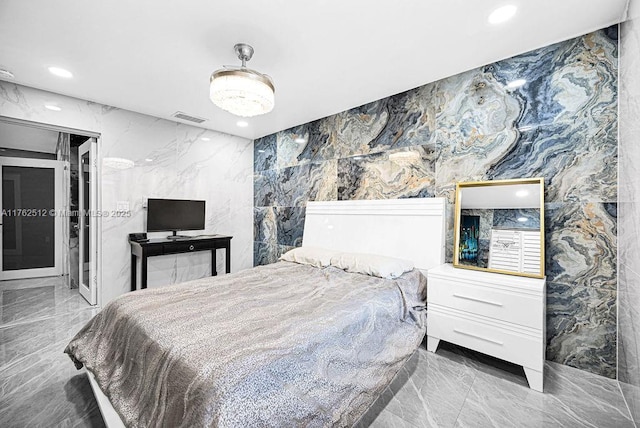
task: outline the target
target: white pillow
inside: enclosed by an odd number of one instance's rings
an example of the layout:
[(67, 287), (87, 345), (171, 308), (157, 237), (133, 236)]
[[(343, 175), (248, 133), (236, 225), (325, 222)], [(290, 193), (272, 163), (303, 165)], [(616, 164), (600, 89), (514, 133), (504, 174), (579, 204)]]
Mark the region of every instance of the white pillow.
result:
[(328, 250), (323, 248), (307, 246), (308, 247), (298, 247), (283, 254), (280, 258), (280, 260), (311, 265), (317, 267), (324, 267), (329, 266), (332, 256), (336, 255), (337, 251)]
[(399, 277), (404, 273), (410, 271), (414, 268), (413, 262), (407, 260), (371, 254), (355, 253), (340, 253), (331, 258), (331, 265), (349, 272), (366, 274), (383, 278), (392, 279)]

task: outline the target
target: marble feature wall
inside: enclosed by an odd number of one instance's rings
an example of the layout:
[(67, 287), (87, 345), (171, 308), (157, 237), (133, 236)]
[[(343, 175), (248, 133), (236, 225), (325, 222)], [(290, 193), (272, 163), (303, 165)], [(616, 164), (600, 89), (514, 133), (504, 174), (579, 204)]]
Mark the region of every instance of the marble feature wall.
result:
[(632, 2), (628, 21), (621, 24), (620, 57), (620, 95), (619, 108), (620, 112), (619, 157), (619, 248), (618, 268), (619, 272), (618, 291), (619, 312), (618, 317), (618, 379), (624, 396), (636, 424), (640, 424), (640, 266), (638, 262), (640, 258), (640, 150), (639, 146), (640, 126), (640, 76), (638, 72), (640, 68), (640, 5), (636, 2)]
[[(464, 181), (534, 177), (545, 177), (546, 217), (546, 263), (548, 284), (547, 359), (613, 378), (616, 374), (617, 119), (618, 30), (615, 26), (469, 71), (254, 141), (254, 264), (273, 263), (282, 252), (301, 243), (305, 203), (310, 200), (375, 199), (443, 196), (448, 198), (448, 257), (450, 263), (453, 237), (453, 209), (455, 182)], [(509, 88), (507, 84), (518, 79), (527, 79), (522, 87)]]
[[(146, 212), (142, 207), (143, 201), (150, 197), (203, 199), (207, 201), (206, 230), (198, 233), (216, 233), (232, 235), (231, 266), (233, 272), (252, 266), (252, 167), (253, 141), (111, 107), (0, 81), (0, 115), (4, 116), (100, 133), (99, 148), (99, 173), (101, 180), (100, 202), (102, 211), (115, 211), (119, 201), (130, 203), (131, 217), (105, 217), (101, 219), (102, 245), (102, 288), (99, 292), (101, 303), (105, 303), (130, 289), (130, 254), (127, 233), (145, 231)], [(197, 253), (149, 258), (149, 286), (159, 286), (198, 278), (210, 272), (210, 252)], [(133, 161), (135, 166), (128, 169), (116, 169), (105, 158), (123, 158)], [(217, 264), (219, 272), (224, 272), (224, 252), (219, 250)], [(43, 105), (53, 102), (62, 108), (59, 113), (45, 109)], [(156, 233), (149, 236), (163, 236), (168, 233)]]

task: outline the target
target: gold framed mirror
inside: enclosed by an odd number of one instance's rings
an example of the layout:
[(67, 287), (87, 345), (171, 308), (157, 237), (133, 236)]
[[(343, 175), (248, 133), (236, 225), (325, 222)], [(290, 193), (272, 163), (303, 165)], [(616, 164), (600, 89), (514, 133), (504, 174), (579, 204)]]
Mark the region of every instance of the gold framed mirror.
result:
[(476, 182), (461, 182), (456, 184), (453, 267), (538, 278), (543, 278), (545, 274), (544, 227), (544, 178), (532, 178), (530, 179), (519, 179)]

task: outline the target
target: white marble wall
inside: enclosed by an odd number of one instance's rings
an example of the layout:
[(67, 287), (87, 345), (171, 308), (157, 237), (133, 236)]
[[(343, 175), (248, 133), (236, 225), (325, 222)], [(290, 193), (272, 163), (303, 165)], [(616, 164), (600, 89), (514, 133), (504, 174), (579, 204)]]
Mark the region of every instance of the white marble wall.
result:
[[(206, 231), (193, 233), (216, 233), (232, 235), (231, 267), (233, 272), (253, 266), (253, 142), (246, 139), (190, 126), (15, 84), (0, 80), (0, 115), (15, 118), (51, 124), (100, 133), (101, 191), (101, 210), (116, 210), (117, 201), (128, 201), (131, 208), (131, 216), (127, 218), (102, 218), (102, 288), (99, 292), (102, 305), (130, 289), (130, 257), (127, 233), (145, 231), (146, 212), (142, 207), (143, 200), (149, 197), (203, 199), (207, 201)], [(208, 252), (194, 254), (149, 258), (149, 287), (197, 279), (210, 271), (210, 257)], [(125, 158), (135, 162), (135, 167), (128, 169), (115, 169), (104, 164), (103, 160), (110, 157)], [(63, 109), (59, 113), (43, 108), (46, 103), (55, 103)], [(218, 251), (218, 272), (224, 272), (223, 251)], [(163, 236), (167, 233), (157, 233), (149, 236)], [(201, 137), (208, 137), (210, 141), (203, 141)]]
[(640, 422), (640, 229), (640, 72), (640, 6), (637, 2), (631, 2), (630, 20), (621, 25), (620, 46), (619, 138), (619, 176), (618, 233), (619, 252), (618, 269), (619, 273), (618, 354), (618, 377), (621, 389), (637, 425)]

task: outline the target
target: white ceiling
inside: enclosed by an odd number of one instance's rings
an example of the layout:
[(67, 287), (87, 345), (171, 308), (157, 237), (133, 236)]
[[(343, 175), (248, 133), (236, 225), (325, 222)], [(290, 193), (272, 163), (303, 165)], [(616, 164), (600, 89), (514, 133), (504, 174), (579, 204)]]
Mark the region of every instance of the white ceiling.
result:
[(18, 125), (0, 121), (0, 148), (6, 148), (36, 152), (47, 153), (52, 154), (56, 152), (57, 141), (59, 133), (46, 129), (34, 127)]
[[(171, 0), (101, 1), (1, 0), (0, 5), (0, 66), (13, 72), (17, 83), (169, 119), (176, 110), (208, 120), (199, 126), (249, 138), (254, 138), (336, 113), (473, 68), (617, 23), (625, 19), (627, 0), (373, 0), (279, 0), (265, 1)], [(236, 127), (237, 118), (215, 107), (208, 99), (209, 75), (223, 65), (239, 65), (232, 46), (239, 41), (252, 44), (256, 52), (248, 66), (273, 77), (276, 87), (276, 108), (269, 114), (249, 119), (249, 128)], [(497, 26), (488, 24), (487, 17), (493, 9), (506, 3), (517, 5), (519, 11), (512, 20)], [(47, 73), (48, 66), (63, 67), (73, 72), (74, 79), (65, 80)]]

